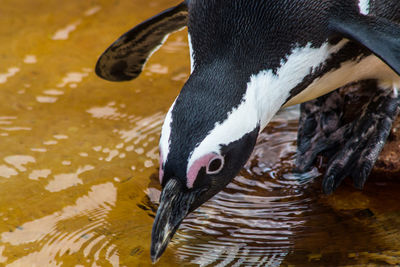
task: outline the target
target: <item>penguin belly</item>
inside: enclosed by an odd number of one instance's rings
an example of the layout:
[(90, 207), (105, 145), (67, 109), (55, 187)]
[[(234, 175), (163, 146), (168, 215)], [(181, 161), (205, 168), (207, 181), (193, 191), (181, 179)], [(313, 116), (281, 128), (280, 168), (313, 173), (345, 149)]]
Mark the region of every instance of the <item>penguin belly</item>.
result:
[(326, 73), (320, 77), (316, 78), (312, 83), (299, 93), (290, 99), (283, 107), (299, 104), (319, 97), (348, 84), (354, 82), (371, 79), (375, 79), (378, 80), (380, 85), (385, 88), (400, 88), (400, 77), (388, 66), (384, 62), (374, 55), (367, 56), (360, 61), (349, 61), (343, 62), (339, 68)]

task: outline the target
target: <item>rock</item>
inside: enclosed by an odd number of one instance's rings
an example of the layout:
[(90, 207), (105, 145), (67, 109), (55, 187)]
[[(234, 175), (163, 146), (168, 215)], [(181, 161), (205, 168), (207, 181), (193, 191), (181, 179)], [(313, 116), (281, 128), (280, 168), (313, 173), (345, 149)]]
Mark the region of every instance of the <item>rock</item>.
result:
[(392, 128), (390, 136), (389, 136), (384, 148), (381, 153), (372, 171), (371, 175), (377, 176), (381, 176), (383, 175), (387, 177), (394, 178), (400, 178), (400, 115), (395, 122)]

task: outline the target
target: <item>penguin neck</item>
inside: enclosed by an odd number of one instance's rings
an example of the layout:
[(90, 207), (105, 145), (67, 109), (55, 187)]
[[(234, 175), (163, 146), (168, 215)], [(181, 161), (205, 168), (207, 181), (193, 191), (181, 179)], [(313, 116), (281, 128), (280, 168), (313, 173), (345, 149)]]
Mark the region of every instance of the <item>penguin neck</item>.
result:
[[(186, 161), (197, 147), (204, 143), (195, 155), (195, 160), (211, 151), (218, 152), (221, 145), (230, 143), (239, 139), (244, 135), (252, 131), (256, 127), (257, 122), (251, 123), (247, 116), (246, 107), (242, 108), (243, 97), (246, 92), (246, 84), (248, 77), (244, 77), (242, 72), (223, 59), (216, 58), (213, 62), (200, 61), (195, 67), (167, 116), (163, 128), (163, 132), (161, 140), (164, 160), (170, 162), (165, 170), (167, 176), (169, 172), (179, 177), (185, 177), (186, 173)], [(191, 161), (187, 166), (191, 166)]]
[[(287, 54), (285, 58), (281, 60), (280, 66), (274, 69), (268, 69), (262, 70), (255, 74), (251, 75), (250, 80), (247, 85), (246, 95), (253, 95), (257, 109), (260, 123), (260, 129), (261, 131), (291, 96), (292, 90), (305, 82), (306, 78), (316, 70), (325, 64), (330, 57), (344, 46), (347, 40), (343, 40), (338, 43), (333, 45), (328, 42), (323, 43), (320, 47), (313, 47), (311, 43), (301, 47), (295, 47)], [(313, 82), (310, 79), (309, 83)]]
[[(246, 130), (259, 126), (261, 131), (291, 96), (291, 90), (303, 84), (307, 77), (317, 69), (321, 68), (333, 54), (337, 53), (349, 40), (343, 39), (339, 43), (331, 44), (327, 41), (320, 46), (316, 47), (309, 43), (303, 46), (293, 46), (292, 50), (288, 52), (277, 67), (263, 69), (259, 64), (248, 64), (252, 59), (237, 60), (238, 58), (224, 56), (216, 57), (209, 61), (201, 61), (194, 55), (195, 61), (193, 72), (180, 97), (189, 96), (187, 100), (191, 103), (191, 107), (196, 106), (202, 106), (203, 111), (206, 105), (212, 111), (215, 122), (221, 124), (231, 116), (236, 116), (238, 124), (247, 123)], [(199, 99), (203, 102), (193, 106), (195, 99)]]

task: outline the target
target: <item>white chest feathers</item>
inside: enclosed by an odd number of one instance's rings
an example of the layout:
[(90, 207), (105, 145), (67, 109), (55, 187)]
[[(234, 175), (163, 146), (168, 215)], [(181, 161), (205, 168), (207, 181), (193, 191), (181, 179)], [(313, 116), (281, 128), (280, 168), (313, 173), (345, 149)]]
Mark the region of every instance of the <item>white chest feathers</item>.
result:
[(400, 77), (389, 67), (375, 55), (371, 55), (358, 62), (354, 61), (343, 62), (339, 68), (326, 73), (322, 76), (313, 81), (310, 85), (301, 92), (286, 103), (285, 106), (289, 106), (305, 102), (311, 100), (328, 93), (347, 84), (368, 79), (376, 79), (381, 83), (388, 85), (387, 87), (398, 87), (400, 84)]

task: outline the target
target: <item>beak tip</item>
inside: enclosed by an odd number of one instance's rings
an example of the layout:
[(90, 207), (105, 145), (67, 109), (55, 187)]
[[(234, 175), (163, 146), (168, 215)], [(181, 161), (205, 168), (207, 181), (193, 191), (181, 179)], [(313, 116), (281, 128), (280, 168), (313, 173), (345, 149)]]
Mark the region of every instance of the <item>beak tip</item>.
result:
[(151, 242), (150, 256), (154, 265), (157, 262), (166, 249), (168, 244), (183, 220), (189, 212), (189, 209), (195, 199), (197, 191), (192, 192), (187, 192), (183, 190), (181, 184), (176, 179), (172, 179), (164, 186), (160, 199), (160, 204), (153, 224)]
[(158, 258), (153, 255), (151, 255), (151, 258), (152, 264), (156, 264), (158, 262), (159, 258)]
[(150, 254), (151, 258), (152, 264), (156, 264), (160, 258), (163, 252), (163, 251), (158, 249), (158, 250), (153, 248), (152, 246)]

